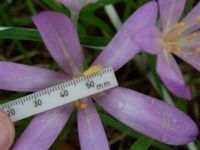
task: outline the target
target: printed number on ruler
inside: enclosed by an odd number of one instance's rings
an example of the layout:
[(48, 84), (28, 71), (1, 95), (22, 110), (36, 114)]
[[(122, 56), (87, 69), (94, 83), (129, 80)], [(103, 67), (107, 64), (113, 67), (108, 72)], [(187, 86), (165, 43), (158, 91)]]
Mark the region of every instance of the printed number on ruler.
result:
[(36, 114), (46, 111), (51, 109), (71, 102), (80, 99), (109, 89), (117, 86), (118, 84), (113, 70), (111, 67), (107, 67), (96, 73), (86, 76), (82, 76), (73, 80), (67, 81), (63, 83), (54, 86), (23, 97), (16, 99), (4, 104), (0, 105), (0, 109), (1, 109), (8, 113), (8, 114), (13, 121), (17, 121)]

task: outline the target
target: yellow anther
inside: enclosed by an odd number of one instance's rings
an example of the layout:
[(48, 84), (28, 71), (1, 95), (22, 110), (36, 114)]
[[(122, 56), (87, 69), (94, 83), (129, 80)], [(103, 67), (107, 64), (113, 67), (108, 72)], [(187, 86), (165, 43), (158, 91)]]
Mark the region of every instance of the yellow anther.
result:
[[(87, 76), (94, 73), (101, 71), (103, 68), (103, 66), (101, 65), (96, 65), (94, 66), (93, 66), (89, 68), (85, 71), (84, 71), (83, 75), (86, 76)], [(87, 104), (83, 103), (79, 100), (76, 100), (74, 103), (75, 106), (81, 109), (83, 109), (87, 108)]]
[(85, 71), (84, 71), (83, 75), (86, 76), (100, 71), (101, 69), (102, 71), (103, 66), (101, 65), (95, 65), (97, 66), (93, 66), (89, 68)]
[(200, 23), (200, 16), (197, 16), (196, 19), (197, 23)]
[(164, 36), (164, 42), (172, 42), (178, 39), (181, 35), (181, 33), (179, 32), (172, 32)]
[(78, 101), (77, 99), (74, 103), (75, 106), (78, 107), (79, 107), (80, 103), (79, 99)]
[(79, 107), (80, 109), (84, 109), (87, 108), (87, 105), (83, 103), (80, 103)]
[(197, 55), (200, 54), (200, 47), (198, 48), (196, 48), (193, 53), (193, 55)]
[(78, 108), (83, 109), (87, 108), (87, 105), (85, 103), (81, 103), (80, 100), (78, 100), (74, 102), (75, 106)]
[(175, 24), (175, 29), (179, 30), (184, 28), (186, 26), (184, 22), (180, 22)]
[(191, 34), (187, 37), (188, 42), (189, 41), (191, 41), (196, 38), (197, 38), (198, 34), (197, 33), (193, 33)]
[(171, 48), (171, 52), (178, 53), (181, 51), (181, 47), (177, 45), (172, 45)]

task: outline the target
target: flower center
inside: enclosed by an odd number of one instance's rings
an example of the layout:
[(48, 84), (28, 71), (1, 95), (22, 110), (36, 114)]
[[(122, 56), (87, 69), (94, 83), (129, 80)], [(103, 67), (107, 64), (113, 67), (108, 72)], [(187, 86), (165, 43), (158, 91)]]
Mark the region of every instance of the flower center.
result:
[[(100, 71), (104, 68), (103, 67), (102, 65), (97, 65), (93, 66), (89, 68), (85, 71), (84, 71), (83, 75), (86, 76), (87, 76)], [(74, 104), (75, 104), (75, 106), (81, 109), (83, 109), (87, 108), (87, 104), (83, 101), (79, 100), (76, 100)]]
[(193, 27), (200, 24), (200, 16), (199, 16), (197, 17), (196, 17), (195, 21), (194, 21), (187, 25), (187, 24), (183, 22), (179, 22), (177, 23), (168, 30), (168, 32), (164, 33), (163, 32), (162, 43), (163, 49), (168, 51), (169, 52), (176, 54), (192, 55), (199, 55), (200, 53), (200, 37), (197, 32), (189, 33), (188, 35), (187, 31)]

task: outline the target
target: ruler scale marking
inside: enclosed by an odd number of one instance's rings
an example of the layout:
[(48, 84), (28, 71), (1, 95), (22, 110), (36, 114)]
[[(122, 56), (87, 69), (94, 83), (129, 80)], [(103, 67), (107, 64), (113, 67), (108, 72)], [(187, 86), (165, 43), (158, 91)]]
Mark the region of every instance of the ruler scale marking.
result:
[(87, 97), (109, 89), (118, 86), (118, 82), (117, 81), (113, 70), (111, 67), (107, 67), (98, 72), (86, 76), (82, 76), (77, 78), (73, 80), (70, 80), (39, 91), (31, 94), (11, 101), (7, 103), (3, 104), (0, 105), (0, 109), (1, 109), (8, 113), (8, 114), (13, 121), (17, 121), (36, 114), (55, 108), (69, 103), (79, 99)]

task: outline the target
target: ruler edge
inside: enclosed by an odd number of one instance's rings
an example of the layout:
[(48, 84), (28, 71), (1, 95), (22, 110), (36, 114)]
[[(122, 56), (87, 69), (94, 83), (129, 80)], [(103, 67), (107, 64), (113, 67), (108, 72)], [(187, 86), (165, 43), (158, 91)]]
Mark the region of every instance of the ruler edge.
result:
[[(30, 101), (38, 98), (45, 95), (45, 93), (50, 93), (47, 91), (53, 90), (52, 92), (60, 90), (64, 90), (62, 89), (56, 89), (54, 88), (60, 87), (65, 85), (66, 86), (62, 88), (66, 88), (70, 86), (71, 86), (78, 81), (82, 79), (82, 81), (89, 81), (91, 79), (95, 78), (97, 76), (101, 76), (106, 73), (109, 72), (113, 73), (114, 76), (116, 81), (116, 85), (107, 89), (105, 89), (97, 93), (103, 92), (103, 91), (111, 89), (118, 86), (118, 82), (114, 72), (114, 69), (110, 66), (104, 68), (98, 72), (93, 73), (89, 75), (84, 76), (84, 75), (75, 79), (70, 79), (64, 82), (54, 85), (50, 87), (46, 88), (40, 90), (29, 94), (21, 97), (19, 98), (13, 99), (8, 102), (1, 104), (0, 105), (0, 110), (2, 110), (4, 111), (12, 109), (12, 107), (14, 107), (20, 103), (20, 104), (24, 105), (23, 103), (27, 102), (25, 101)], [(36, 113), (20, 119), (15, 120), (11, 119), (14, 122), (25, 119), (25, 118), (33, 116), (44, 112), (52, 109), (66, 105), (76, 100), (73, 100), (69, 102), (68, 103), (57, 106), (53, 108), (48, 109), (41, 112)], [(82, 97), (84, 98), (92, 95), (87, 95), (89, 96)], [(97, 94), (96, 92), (94, 95)], [(36, 94), (37, 96), (37, 97), (35, 96)], [(11, 116), (10, 118), (12, 118)], [(70, 84), (71, 82), (71, 85)]]

